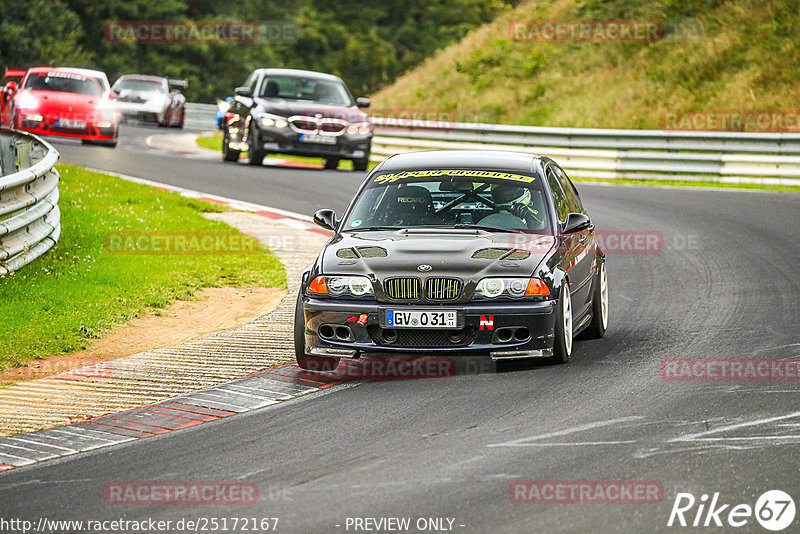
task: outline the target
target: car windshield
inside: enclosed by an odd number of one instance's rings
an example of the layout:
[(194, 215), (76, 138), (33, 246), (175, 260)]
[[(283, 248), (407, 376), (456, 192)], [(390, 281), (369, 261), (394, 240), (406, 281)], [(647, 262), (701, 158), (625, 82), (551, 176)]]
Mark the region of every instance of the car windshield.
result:
[(95, 78), (85, 76), (80, 74), (67, 72), (56, 72), (38, 73), (31, 73), (28, 78), (25, 85), (25, 89), (32, 90), (54, 91), (81, 94), (91, 96), (101, 96), (103, 92), (99, 81)]
[(115, 92), (120, 93), (126, 92), (149, 93), (159, 93), (166, 94), (167, 91), (161, 83), (156, 81), (134, 80), (120, 80), (115, 83), (113, 88)]
[(414, 228), (476, 228), (491, 231), (551, 233), (550, 217), (541, 182), (535, 175), (491, 170), (459, 169), (443, 169), (402, 171), (375, 175), (361, 192), (341, 227), (343, 231), (363, 231), (373, 229)]
[(263, 98), (278, 98), (287, 100), (313, 102), (329, 105), (344, 106), (354, 105), (351, 96), (342, 82), (333, 80), (326, 80), (294, 76), (270, 76), (262, 80), (259, 96)]

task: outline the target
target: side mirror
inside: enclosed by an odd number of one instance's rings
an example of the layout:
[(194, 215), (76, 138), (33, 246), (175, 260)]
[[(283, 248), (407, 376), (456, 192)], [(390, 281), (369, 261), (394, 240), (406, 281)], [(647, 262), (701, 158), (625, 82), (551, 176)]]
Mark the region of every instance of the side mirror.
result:
[(109, 99), (114, 100), (115, 100), (118, 98), (118, 94), (115, 92), (113, 91), (109, 93)]
[(585, 214), (579, 213), (569, 213), (563, 225), (562, 233), (572, 233), (584, 230), (590, 228), (592, 225), (591, 220)]
[(330, 209), (321, 209), (316, 212), (313, 217), (314, 223), (321, 227), (325, 229), (330, 230), (335, 232), (339, 222), (336, 221), (336, 215), (334, 211)]
[(252, 92), (249, 87), (243, 86), (235, 88), (235, 94), (240, 96), (247, 97), (252, 97)]
[(370, 98), (360, 97), (356, 99), (356, 106), (359, 108), (369, 108), (371, 104)]
[(4, 87), (2, 91), (2, 97), (4, 104), (10, 101), (13, 95), (17, 90), (17, 83), (13, 81), (9, 81)]

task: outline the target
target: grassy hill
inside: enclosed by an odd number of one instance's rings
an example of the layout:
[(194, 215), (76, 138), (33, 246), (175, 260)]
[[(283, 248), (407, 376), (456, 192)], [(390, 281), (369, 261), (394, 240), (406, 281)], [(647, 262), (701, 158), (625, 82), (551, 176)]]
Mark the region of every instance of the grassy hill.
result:
[[(660, 129), (662, 114), (668, 111), (717, 110), (800, 110), (800, 11), (797, 0), (538, 0), (521, 5), (436, 55), (373, 96), (373, 108), (412, 108), (452, 110), (458, 121), (574, 127), (631, 128)], [(510, 22), (521, 20), (580, 20), (640, 19), (657, 21), (664, 26), (664, 37), (654, 42), (522, 42), (511, 38)]]

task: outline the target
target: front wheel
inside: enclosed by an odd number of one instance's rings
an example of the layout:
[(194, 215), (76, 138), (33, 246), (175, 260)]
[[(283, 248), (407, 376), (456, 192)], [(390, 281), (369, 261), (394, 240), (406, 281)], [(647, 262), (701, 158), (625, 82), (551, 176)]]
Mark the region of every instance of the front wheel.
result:
[(585, 331), (585, 337), (591, 339), (602, 338), (605, 334), (608, 322), (608, 286), (605, 263), (603, 262), (598, 273), (592, 299), (592, 318), (591, 322)]
[(229, 145), (230, 141), (227, 129), (223, 135), (222, 150), (223, 160), (229, 162), (234, 162), (238, 161), (240, 155), (240, 151), (232, 149)]
[(181, 108), (179, 115), (179, 118), (174, 127), (179, 129), (183, 129), (185, 124), (185, 108)]
[(110, 148), (115, 148), (118, 143), (118, 139), (108, 140), (98, 140), (82, 139), (81, 142), (86, 145), (91, 145), (104, 146)]
[(338, 366), (339, 358), (333, 357), (324, 357), (305, 355), (305, 320), (302, 301), (302, 292), (298, 292), (294, 321), (294, 343), (296, 362), (301, 369), (315, 371), (334, 371)]
[(164, 121), (162, 122), (158, 122), (158, 126), (161, 127), (169, 127), (171, 122), (172, 118), (171, 108), (167, 108), (164, 115)]
[(560, 292), (561, 294), (557, 306), (556, 320), (554, 336), (555, 336), (554, 342), (552, 359), (553, 363), (567, 363), (571, 356), (573, 341), (573, 322), (571, 304), (571, 296), (568, 283), (565, 279)]
[(252, 139), (249, 144), (249, 155), (248, 164), (255, 166), (261, 166), (266, 155), (266, 154), (260, 146), (259, 139), (254, 135)]
[(352, 160), (353, 166), (353, 171), (366, 171), (368, 166), (369, 160), (368, 158), (363, 158), (361, 159), (356, 159)]
[(338, 168), (339, 163), (339, 159), (337, 158), (327, 158), (325, 161), (324, 168), (329, 170), (333, 170)]

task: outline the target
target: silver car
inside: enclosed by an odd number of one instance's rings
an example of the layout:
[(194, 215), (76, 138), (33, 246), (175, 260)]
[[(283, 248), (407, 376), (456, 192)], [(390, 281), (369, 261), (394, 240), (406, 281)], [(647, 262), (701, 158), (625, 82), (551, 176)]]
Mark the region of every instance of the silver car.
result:
[(162, 77), (133, 74), (120, 76), (111, 88), (117, 95), (117, 107), (124, 121), (132, 119), (142, 122), (156, 123), (160, 126), (171, 126), (182, 128), (184, 123), (186, 99), (181, 93), (178, 88), (184, 89), (188, 86), (186, 80), (173, 80)]

